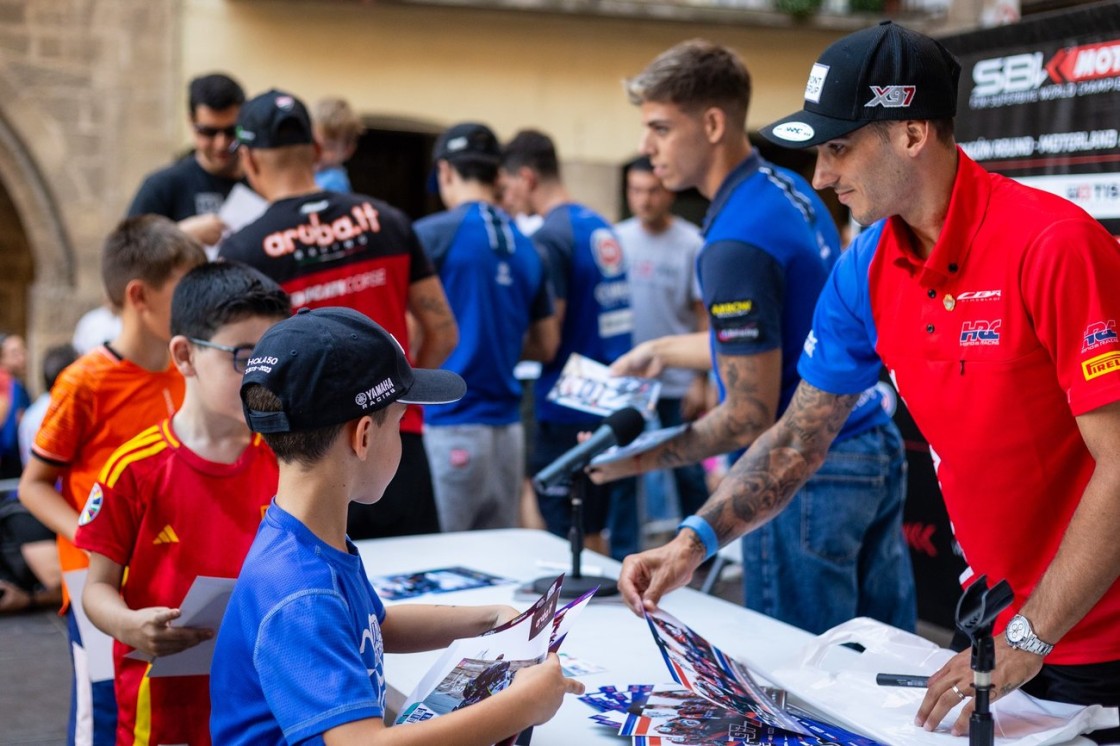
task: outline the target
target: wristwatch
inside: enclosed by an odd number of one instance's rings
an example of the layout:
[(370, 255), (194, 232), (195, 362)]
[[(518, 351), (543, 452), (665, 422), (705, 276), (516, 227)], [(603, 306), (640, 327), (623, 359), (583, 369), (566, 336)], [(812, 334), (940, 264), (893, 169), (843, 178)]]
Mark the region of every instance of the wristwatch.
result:
[(1016, 614), (1010, 621), (1005, 630), (1005, 637), (1007, 642), (1011, 647), (1044, 657), (1053, 650), (1054, 645), (1043, 641), (1037, 637), (1028, 619), (1020, 614)]

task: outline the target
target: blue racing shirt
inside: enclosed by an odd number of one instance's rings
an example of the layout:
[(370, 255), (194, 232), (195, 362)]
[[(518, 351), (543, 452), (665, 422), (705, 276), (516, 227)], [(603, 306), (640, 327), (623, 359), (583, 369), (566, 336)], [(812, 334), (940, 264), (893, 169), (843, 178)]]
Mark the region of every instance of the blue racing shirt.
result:
[(347, 541), (349, 552), (342, 552), (327, 544), (274, 502), (269, 506), (240, 574), (218, 634), (211, 671), (211, 735), (214, 744), (322, 744), (324, 731), (357, 720), (383, 717), (385, 697), (384, 648), (380, 628), (386, 610), (370, 584), (356, 548)]
[(530, 324), (552, 315), (553, 309), (544, 264), (533, 243), (516, 228), (507, 213), (485, 202), (471, 202), (417, 221), (413, 227), (438, 273), (460, 329), (459, 344), (441, 367), (458, 373), (467, 383), (467, 393), (457, 403), (425, 406), (425, 420), (432, 426), (463, 424), (504, 425), (520, 421), (521, 385), (512, 372), (520, 358), (525, 334)]
[[(775, 349), (782, 350), (782, 377), (778, 416), (785, 411), (800, 380), (797, 367), (801, 352), (812, 327), (813, 313), (818, 297), (839, 254), (839, 235), (827, 208), (805, 180), (794, 172), (770, 164), (755, 151), (730, 173), (713, 199), (703, 230), (706, 242), (697, 259), (697, 273), (709, 318), (713, 364), (717, 355), (752, 355)], [(868, 390), (838, 435), (838, 441), (888, 421), (874, 379), (860, 388)], [(727, 395), (716, 366), (721, 401)]]
[(610, 225), (595, 212), (578, 204), (564, 204), (553, 209), (531, 238), (546, 257), (556, 298), (566, 301), (559, 351), (553, 361), (543, 366), (535, 391), (537, 420), (562, 424), (595, 423), (600, 417), (549, 402), (546, 398), (572, 352), (608, 365), (630, 349), (632, 324), (626, 268), (620, 245)]

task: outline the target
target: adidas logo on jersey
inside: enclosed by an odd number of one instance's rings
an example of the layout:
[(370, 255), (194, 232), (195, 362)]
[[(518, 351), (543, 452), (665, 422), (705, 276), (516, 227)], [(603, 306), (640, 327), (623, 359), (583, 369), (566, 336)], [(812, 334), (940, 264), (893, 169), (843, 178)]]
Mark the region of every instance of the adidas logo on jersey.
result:
[(156, 538), (153, 542), (154, 545), (164, 544), (179, 543), (180, 541), (176, 533), (170, 524), (168, 524), (161, 530)]

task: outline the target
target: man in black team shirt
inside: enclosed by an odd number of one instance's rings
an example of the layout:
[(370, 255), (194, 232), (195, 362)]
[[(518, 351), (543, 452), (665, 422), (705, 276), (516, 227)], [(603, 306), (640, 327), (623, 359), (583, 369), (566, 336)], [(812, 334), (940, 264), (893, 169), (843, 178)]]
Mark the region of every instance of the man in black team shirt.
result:
[[(272, 203), (258, 220), (225, 239), (219, 246), (219, 257), (249, 264), (279, 282), (292, 299), (293, 309), (343, 305), (363, 313), (383, 326), (409, 351), (409, 336), (405, 313), (410, 311), (420, 329), (420, 342), (411, 356), (415, 367), (438, 368), (458, 343), (458, 329), (439, 280), (411, 228), (410, 220), (399, 210), (375, 198), (319, 190), (314, 180), (317, 149), (305, 104), (289, 94), (273, 90), (252, 99), (242, 107), (237, 129), (242, 167), (252, 187)], [(356, 539), (439, 532), (439, 525), (429, 469), (421, 437), (422, 415), (413, 405), (401, 423), (402, 457), (400, 468), (383, 497), (374, 507), (351, 503), (347, 534)]]
[(218, 244), (224, 227), (217, 213), (233, 187), (242, 177), (235, 149), (235, 128), (240, 108), (246, 98), (239, 83), (224, 74), (212, 74), (194, 78), (190, 83), (188, 100), (194, 151), (175, 163), (147, 176), (135, 196), (128, 210), (128, 217), (151, 213), (165, 216), (177, 222), (180, 228), (207, 246)]

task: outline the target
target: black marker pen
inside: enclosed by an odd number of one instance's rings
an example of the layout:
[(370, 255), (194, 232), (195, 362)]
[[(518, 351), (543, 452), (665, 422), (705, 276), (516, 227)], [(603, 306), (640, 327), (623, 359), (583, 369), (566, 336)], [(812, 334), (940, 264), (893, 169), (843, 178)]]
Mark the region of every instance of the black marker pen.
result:
[(876, 677), (876, 683), (881, 686), (892, 686), (922, 688), (927, 687), (929, 677), (925, 676), (884, 673), (879, 673)]

